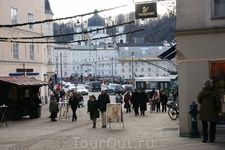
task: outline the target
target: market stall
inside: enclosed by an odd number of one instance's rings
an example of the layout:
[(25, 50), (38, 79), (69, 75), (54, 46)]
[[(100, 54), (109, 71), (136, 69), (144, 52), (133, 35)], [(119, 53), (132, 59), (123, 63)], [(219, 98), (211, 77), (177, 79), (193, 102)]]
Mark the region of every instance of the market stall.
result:
[[(5, 117), (4, 115), (5, 120), (9, 120), (18, 118), (22, 118), (24, 116), (29, 116), (31, 119), (40, 117), (41, 115), (41, 106), (40, 87), (48, 85), (48, 83), (44, 81), (33, 79), (28, 77), (16, 76), (7, 76), (5, 77), (0, 77), (0, 106), (7, 106), (7, 108), (5, 112)], [(0, 118), (2, 117), (0, 113)]]

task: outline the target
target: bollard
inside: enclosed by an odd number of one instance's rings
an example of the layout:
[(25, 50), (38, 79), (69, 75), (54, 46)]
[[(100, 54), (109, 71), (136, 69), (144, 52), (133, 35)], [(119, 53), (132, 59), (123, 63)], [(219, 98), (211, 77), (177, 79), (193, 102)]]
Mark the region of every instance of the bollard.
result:
[(191, 105), (190, 103), (190, 110), (188, 110), (189, 114), (191, 114), (192, 121), (192, 125), (190, 134), (190, 138), (200, 138), (200, 137), (197, 124), (197, 114), (200, 112), (197, 110), (197, 106), (199, 106), (193, 101)]

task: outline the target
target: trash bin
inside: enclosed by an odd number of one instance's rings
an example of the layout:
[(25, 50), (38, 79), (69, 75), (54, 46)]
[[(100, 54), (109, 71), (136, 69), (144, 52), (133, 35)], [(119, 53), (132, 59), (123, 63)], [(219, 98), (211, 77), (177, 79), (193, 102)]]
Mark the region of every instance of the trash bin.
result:
[(38, 112), (38, 116), (36, 117), (40, 118), (41, 116), (42, 106), (41, 102), (38, 106), (37, 112), (38, 110), (37, 114)]

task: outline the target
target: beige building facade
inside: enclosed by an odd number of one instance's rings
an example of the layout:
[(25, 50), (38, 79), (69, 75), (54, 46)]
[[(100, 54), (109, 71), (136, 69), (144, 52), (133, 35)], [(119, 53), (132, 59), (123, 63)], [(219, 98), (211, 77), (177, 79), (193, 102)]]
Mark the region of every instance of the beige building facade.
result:
[[(225, 1), (207, 0), (198, 0), (194, 1), (180, 0), (176, 2), (177, 18), (177, 29), (174, 33), (177, 37), (177, 57), (179, 77), (179, 107), (180, 117), (179, 121), (180, 129), (180, 136), (189, 136), (191, 129), (191, 118), (188, 112), (190, 108), (190, 104), (194, 101), (198, 104), (198, 111), (200, 107), (197, 101), (197, 96), (200, 90), (202, 89), (204, 80), (209, 78), (214, 80), (214, 85), (219, 91), (221, 96), (222, 106), (221, 110), (224, 116), (225, 112), (225, 101), (224, 97), (225, 93), (225, 84), (221, 84), (221, 89), (218, 88), (218, 84), (225, 83), (225, 54), (224, 50), (225, 50), (224, 44), (225, 38)], [(200, 120), (198, 120), (198, 127), (201, 134), (202, 131), (202, 124)], [(221, 118), (220, 122), (224, 122), (224, 117)], [(224, 127), (218, 129), (225, 131)]]
[[(53, 34), (53, 22), (48, 22), (44, 23), (29, 25), (22, 25), (10, 27), (0, 27), (0, 37), (5, 39), (0, 39), (0, 76), (26, 76), (35, 78), (44, 81), (48, 81), (50, 77), (54, 74), (53, 55), (53, 51), (54, 49), (51, 43), (47, 44), (35, 43), (32, 42), (41, 42), (52, 41), (52, 38), (46, 39), (47, 38), (35, 39), (31, 38), (34, 37), (38, 37)], [(1, 11), (0, 24), (3, 25), (17, 25), (23, 23), (31, 22), (40, 21), (53, 18), (53, 14), (48, 0), (24, 0), (23, 2), (16, 0), (0, 0), (0, 13)], [(46, 98), (48, 91), (48, 87), (46, 86), (41, 88), (41, 97)], [(31, 37), (27, 39), (21, 39), (21, 37)]]

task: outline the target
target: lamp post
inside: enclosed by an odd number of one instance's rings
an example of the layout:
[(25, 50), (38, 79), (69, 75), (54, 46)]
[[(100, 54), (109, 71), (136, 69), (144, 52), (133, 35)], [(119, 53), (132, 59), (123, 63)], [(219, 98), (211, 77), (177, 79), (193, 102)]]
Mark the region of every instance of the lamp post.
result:
[(60, 53), (60, 61), (61, 69), (60, 67), (61, 73), (61, 88), (62, 86), (62, 53)]
[(112, 60), (112, 85), (114, 83), (114, 79), (113, 70), (113, 56), (111, 60)]
[[(57, 73), (57, 78), (58, 78), (59, 73), (58, 72), (59, 68), (58, 70), (58, 59), (56, 63)], [(56, 84), (59, 84), (57, 79), (56, 78)]]
[(134, 52), (133, 50), (131, 54), (132, 60), (132, 82), (133, 90), (135, 87), (134, 74), (134, 67), (133, 62), (134, 56)]

